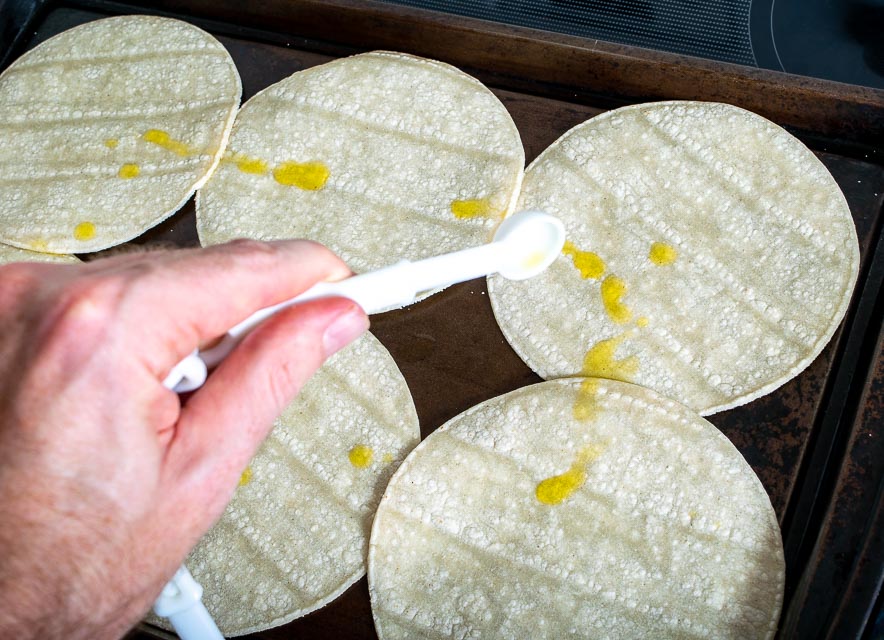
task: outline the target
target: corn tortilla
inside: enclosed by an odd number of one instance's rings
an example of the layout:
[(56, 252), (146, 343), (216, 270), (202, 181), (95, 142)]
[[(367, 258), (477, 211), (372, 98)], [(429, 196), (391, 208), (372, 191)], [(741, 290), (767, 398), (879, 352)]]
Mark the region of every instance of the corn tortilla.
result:
[(799, 141), (773, 123), (737, 107), (712, 103), (670, 102), (631, 106), (600, 115), (567, 132), (528, 167), (518, 208), (540, 208), (563, 219), (569, 237), (563, 253), (544, 275), (520, 283), (490, 277), (489, 292), (495, 315), (508, 341), (531, 368), (544, 378), (584, 375), (627, 380), (656, 390), (706, 415), (746, 403), (775, 389), (805, 369), (827, 344), (845, 313), (858, 274), (859, 252), (854, 224), (844, 196), (822, 163)]
[[(369, 531), (374, 511), (391, 474), (420, 439), (418, 421), (409, 390), (391, 357), (374, 337), (367, 334), (326, 362), (276, 422), (273, 431), (248, 466), (232, 500), (218, 523), (209, 531), (186, 560), (186, 565), (204, 589), (203, 600), (225, 637), (241, 635), (284, 624), (329, 603), (364, 575)], [(165, 626), (167, 621), (150, 618), (152, 622)]]
[(376, 52), (345, 58), (299, 72), (257, 94), (244, 105), (236, 119), (227, 157), (197, 197), (197, 223), (201, 243), (207, 246), (243, 236), (265, 240), (292, 237), (310, 238), (331, 248), (357, 272), (373, 270), (404, 258), (414, 260), (487, 242), (499, 221), (512, 212), (523, 173), (524, 151), (514, 123), (500, 101), (477, 80), (446, 64), (399, 53)]
[(76, 256), (64, 254), (52, 254), (26, 250), (4, 244), (0, 244), (0, 265), (15, 262), (46, 262), (69, 263), (77, 263), (81, 261)]
[(149, 16), (121, 16), (94, 21), (60, 33), (20, 57), (0, 77), (0, 240), (18, 247), (56, 253), (82, 253), (100, 250), (130, 240), (175, 212), (207, 178), (222, 155), (241, 94), (241, 83), (234, 63), (222, 45), (209, 34), (182, 21)]
[(486, 402), (449, 421), (412, 451), (391, 480), (376, 513), (369, 549), (369, 586), (376, 629), (381, 640), (404, 638), (772, 638), (776, 630), (784, 589), (784, 560), (779, 526), (764, 488), (738, 451), (715, 427), (686, 408), (640, 386), (614, 381), (576, 378), (539, 383)]

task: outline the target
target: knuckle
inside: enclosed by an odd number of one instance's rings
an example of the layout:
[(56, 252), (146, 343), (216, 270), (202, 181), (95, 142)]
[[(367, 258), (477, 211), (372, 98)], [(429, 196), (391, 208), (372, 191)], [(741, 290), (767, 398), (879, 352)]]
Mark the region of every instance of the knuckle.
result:
[(98, 331), (103, 331), (111, 322), (120, 306), (127, 289), (125, 280), (118, 277), (99, 276), (82, 278), (71, 282), (60, 291), (46, 318), (45, 333), (44, 339), (51, 342), (57, 340), (67, 341), (77, 339), (86, 341)]
[(246, 238), (240, 238), (222, 245), (218, 245), (209, 249), (214, 255), (216, 265), (254, 271), (272, 268), (281, 258), (279, 247), (274, 243), (267, 242)]
[(254, 255), (258, 259), (265, 257), (275, 257), (278, 253), (277, 247), (272, 243), (257, 240), (248, 238), (240, 238), (223, 245), (239, 256), (247, 258)]

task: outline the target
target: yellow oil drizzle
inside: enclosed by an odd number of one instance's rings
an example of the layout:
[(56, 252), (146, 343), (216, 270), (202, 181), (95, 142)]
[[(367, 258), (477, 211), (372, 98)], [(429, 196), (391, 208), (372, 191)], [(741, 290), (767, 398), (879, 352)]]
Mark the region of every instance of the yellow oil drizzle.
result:
[(655, 265), (662, 266), (668, 265), (672, 263), (676, 260), (678, 254), (675, 248), (666, 244), (658, 242), (652, 242), (649, 253), (649, 258)]
[(104, 145), (109, 148), (112, 149), (116, 148), (118, 146), (119, 142), (117, 139), (113, 138), (109, 138), (104, 141)]
[(615, 355), (617, 347), (631, 334), (631, 330), (610, 338), (599, 342), (589, 349), (585, 355), (581, 375), (588, 377), (598, 377), (629, 382), (638, 370), (639, 366), (639, 359), (634, 355), (626, 358), (616, 359)]
[(597, 416), (598, 408), (596, 400), (599, 383), (596, 378), (604, 378), (625, 381), (630, 381), (638, 370), (639, 360), (635, 355), (619, 360), (614, 357), (618, 345), (631, 333), (628, 331), (617, 336), (601, 341), (589, 349), (584, 357), (583, 368), (580, 375), (586, 378), (582, 383), (579, 390), (572, 410), (574, 417), (578, 420), (584, 421), (593, 419)]
[(330, 174), (328, 167), (320, 162), (308, 162), (302, 163), (287, 161), (276, 166), (273, 170), (273, 177), (279, 183), (286, 186), (294, 186), (304, 190), (309, 190), (313, 191), (321, 189), (325, 184)]
[(587, 279), (599, 279), (605, 272), (606, 266), (601, 257), (594, 253), (580, 250), (571, 241), (566, 241), (561, 252), (572, 259), (574, 265), (580, 273), (582, 278)]
[(452, 201), (450, 205), (450, 209), (454, 216), (460, 219), (469, 219), (479, 217), (495, 217), (495, 212), (488, 197), (479, 199), (457, 200)]
[(527, 269), (531, 269), (538, 266), (543, 263), (546, 256), (543, 252), (538, 251), (531, 254), (525, 259), (523, 263), (523, 267)]
[(140, 173), (140, 169), (138, 165), (132, 163), (128, 163), (122, 165), (119, 170), (118, 176), (123, 179), (131, 179), (137, 177)]
[(156, 129), (151, 129), (142, 134), (142, 139), (147, 142), (154, 144), (183, 157), (193, 154), (193, 150), (187, 145), (180, 141), (171, 138), (168, 132)]
[(609, 275), (603, 281), (601, 285), (601, 294), (604, 306), (610, 318), (616, 323), (621, 324), (628, 322), (632, 317), (632, 312), (621, 300), (625, 294), (627, 289), (625, 282), (615, 275)]
[(29, 249), (35, 251), (40, 252), (44, 252), (48, 247), (48, 243), (43, 239), (35, 239), (28, 242)]
[(582, 421), (590, 420), (595, 418), (598, 412), (598, 408), (596, 402), (597, 393), (599, 384), (597, 379), (593, 378), (587, 378), (582, 383), (578, 393), (577, 398), (573, 407), (573, 414), (576, 419)]
[(238, 169), (242, 172), (250, 174), (264, 174), (268, 172), (268, 166), (266, 162), (260, 159), (254, 158), (243, 158), (236, 162)]
[(607, 443), (595, 443), (587, 446), (580, 451), (571, 467), (565, 473), (544, 479), (536, 486), (535, 493), (537, 500), (544, 504), (552, 505), (561, 503), (576, 491), (579, 487), (583, 485), (587, 478), (586, 467), (600, 457), (607, 447)]
[(373, 450), (369, 447), (360, 443), (349, 450), (348, 457), (350, 462), (354, 467), (361, 468), (366, 468), (371, 464), (373, 457)]
[(642, 317), (637, 318), (636, 323), (637, 326), (641, 328), (646, 327), (649, 323), (649, 319), (646, 317), (642, 316)]
[(394, 460), (394, 456), (390, 453), (385, 453), (383, 456), (382, 460), (384, 464), (389, 464), (393, 462)]
[(238, 153), (228, 153), (221, 159), (225, 162), (234, 163), (241, 172), (251, 174), (261, 175), (266, 174), (269, 170), (268, 163), (262, 159)]
[(91, 239), (95, 236), (96, 228), (92, 222), (85, 221), (78, 224), (74, 229), (73, 234), (75, 239), (81, 241), (86, 241)]
[(238, 483), (238, 486), (242, 487), (250, 483), (252, 478), (253, 473), (250, 467), (247, 466), (242, 473)]

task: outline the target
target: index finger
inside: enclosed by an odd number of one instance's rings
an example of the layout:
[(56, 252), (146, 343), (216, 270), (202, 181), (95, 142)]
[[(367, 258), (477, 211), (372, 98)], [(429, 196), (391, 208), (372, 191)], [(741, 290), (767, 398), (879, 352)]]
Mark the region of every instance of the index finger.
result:
[(222, 334), (257, 310), (294, 297), (317, 282), (339, 280), (352, 274), (349, 268), (327, 248), (309, 241), (295, 240), (267, 242), (239, 240), (205, 249), (168, 252), (157, 258), (145, 253), (144, 260), (123, 259), (116, 266), (111, 259), (106, 266), (94, 263), (96, 268), (111, 274), (118, 270), (129, 273), (132, 277), (119, 321), (133, 333), (130, 343), (139, 347), (137, 353), (155, 376), (161, 380), (170, 368), (199, 345)]

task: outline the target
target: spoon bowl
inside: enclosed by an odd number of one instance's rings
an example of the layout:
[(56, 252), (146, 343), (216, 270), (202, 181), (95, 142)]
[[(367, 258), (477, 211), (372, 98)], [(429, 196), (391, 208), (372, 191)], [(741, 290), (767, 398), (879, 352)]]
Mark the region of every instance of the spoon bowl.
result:
[(499, 270), (500, 275), (510, 280), (524, 280), (537, 275), (546, 269), (558, 256), (564, 246), (565, 238), (565, 229), (560, 220), (544, 212), (533, 210), (525, 210), (512, 215), (501, 223), (494, 236), (494, 242), (506, 245), (510, 258), (505, 266)]

